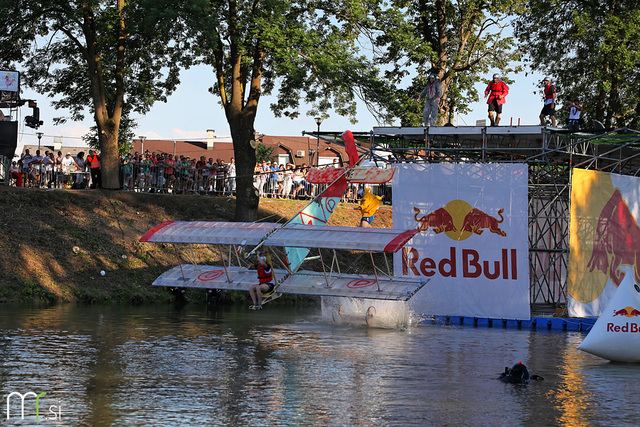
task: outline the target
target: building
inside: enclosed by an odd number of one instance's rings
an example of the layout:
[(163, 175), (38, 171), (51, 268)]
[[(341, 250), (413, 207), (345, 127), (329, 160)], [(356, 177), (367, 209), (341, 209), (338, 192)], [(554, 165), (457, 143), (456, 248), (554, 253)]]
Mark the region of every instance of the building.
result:
[[(310, 164), (318, 164), (316, 153), (319, 150), (319, 165), (331, 165), (336, 158), (339, 164), (348, 159), (343, 145), (312, 137), (304, 136), (275, 136), (256, 134), (256, 141), (263, 144), (267, 147), (273, 149), (274, 159), (279, 164), (291, 163), (295, 165)], [(166, 153), (180, 156), (180, 155), (198, 159), (202, 156), (206, 158), (221, 159), (228, 163), (234, 155), (233, 144), (230, 137), (218, 137), (211, 132), (206, 141), (156, 140), (140, 138), (134, 140), (132, 152)]]

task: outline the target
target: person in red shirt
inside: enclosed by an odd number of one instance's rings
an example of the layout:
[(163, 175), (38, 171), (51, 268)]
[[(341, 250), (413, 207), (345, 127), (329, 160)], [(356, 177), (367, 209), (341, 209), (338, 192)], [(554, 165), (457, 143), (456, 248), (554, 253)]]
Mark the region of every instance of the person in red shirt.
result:
[[(487, 98), (488, 110), (488, 116), (492, 126), (498, 126), (500, 121), (500, 116), (502, 112), (502, 105), (506, 102), (505, 98), (509, 91), (508, 87), (500, 78), (499, 74), (493, 74), (493, 80), (488, 85), (485, 91), (485, 98)], [(494, 120), (493, 113), (496, 112), (496, 117)]]
[(540, 115), (541, 126), (546, 126), (545, 116), (550, 116), (551, 122), (552, 127), (556, 127), (555, 111), (556, 99), (556, 87), (552, 85), (549, 77), (545, 77), (543, 81), (544, 85), (545, 85), (544, 90), (544, 105)]
[(256, 269), (259, 283), (250, 286), (249, 291), (253, 303), (249, 308), (254, 310), (258, 310), (262, 309), (262, 301), (263, 297), (272, 293), (276, 287), (273, 278), (273, 273), (271, 265), (267, 263), (266, 257), (258, 256), (256, 263), (249, 266), (249, 269)]

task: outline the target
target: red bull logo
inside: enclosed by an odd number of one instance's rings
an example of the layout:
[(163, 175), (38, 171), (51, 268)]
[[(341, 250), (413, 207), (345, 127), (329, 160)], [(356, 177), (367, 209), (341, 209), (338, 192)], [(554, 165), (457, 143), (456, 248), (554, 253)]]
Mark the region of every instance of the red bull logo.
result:
[(635, 282), (640, 282), (640, 228), (630, 210), (619, 189), (616, 189), (609, 200), (601, 211), (595, 233), (593, 250), (587, 265), (590, 273), (596, 269), (609, 276), (612, 282), (618, 287), (621, 283), (626, 274), (619, 268), (623, 265), (634, 267)]
[(613, 316), (615, 316), (636, 317), (640, 315), (640, 311), (635, 308), (629, 306), (619, 310), (614, 310), (614, 312)]
[(461, 241), (473, 235), (482, 235), (485, 230), (505, 238), (508, 234), (500, 228), (500, 224), (504, 222), (503, 209), (498, 210), (499, 219), (477, 208), (473, 208), (466, 202), (462, 200), (453, 200), (444, 206), (422, 216), (418, 217), (420, 210), (414, 206), (415, 215), (414, 216), (415, 221), (419, 223), (418, 230), (423, 231), (433, 230), (435, 234), (445, 233), (451, 239)]

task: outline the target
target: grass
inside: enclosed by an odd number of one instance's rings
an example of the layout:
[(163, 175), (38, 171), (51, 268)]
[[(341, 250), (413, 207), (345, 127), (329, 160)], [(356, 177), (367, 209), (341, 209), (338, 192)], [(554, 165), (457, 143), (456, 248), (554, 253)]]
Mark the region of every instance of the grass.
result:
[[(174, 246), (142, 243), (138, 239), (152, 227), (166, 220), (232, 221), (235, 208), (235, 199), (225, 197), (174, 196), (89, 190), (44, 190), (8, 187), (0, 187), (0, 223), (3, 229), (3, 237), (0, 242), (0, 302), (32, 302), (51, 303), (72, 301), (93, 304), (113, 303), (134, 304), (169, 301), (175, 296), (167, 289), (150, 285), (157, 276), (176, 265)], [(294, 200), (261, 199), (259, 214), (262, 221), (283, 222), (302, 209), (308, 201)], [(358, 224), (360, 215), (355, 204), (341, 203), (336, 209), (328, 224), (354, 226)], [(376, 227), (391, 227), (391, 208), (383, 205), (376, 216)], [(200, 259), (210, 263), (219, 263), (218, 253), (209, 248), (200, 248)], [(222, 301), (247, 301), (247, 294), (243, 292), (224, 292)], [(194, 290), (186, 292), (186, 298), (193, 301), (204, 301), (204, 291)], [(306, 301), (295, 296), (286, 296), (277, 301)], [(104, 270), (108, 273), (102, 278), (99, 271)]]

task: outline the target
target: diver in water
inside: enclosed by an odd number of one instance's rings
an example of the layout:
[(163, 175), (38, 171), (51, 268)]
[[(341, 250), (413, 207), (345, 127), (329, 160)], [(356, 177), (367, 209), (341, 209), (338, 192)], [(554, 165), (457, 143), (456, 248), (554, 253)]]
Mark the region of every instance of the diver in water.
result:
[(519, 362), (510, 369), (507, 367), (505, 367), (505, 371), (501, 373), (498, 379), (503, 382), (513, 384), (528, 384), (532, 380), (543, 380), (542, 376), (534, 375), (530, 375), (527, 368), (522, 362)]

